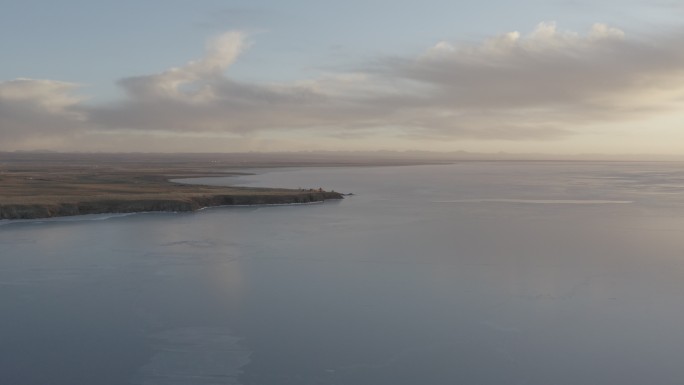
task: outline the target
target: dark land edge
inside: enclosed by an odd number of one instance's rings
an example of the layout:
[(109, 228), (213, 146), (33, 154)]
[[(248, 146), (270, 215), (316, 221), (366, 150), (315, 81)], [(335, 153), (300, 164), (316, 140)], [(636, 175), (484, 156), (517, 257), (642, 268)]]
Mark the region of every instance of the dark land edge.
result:
[(39, 204), (0, 204), (0, 219), (34, 219), (69, 216), (92, 214), (153, 212), (186, 212), (195, 211), (203, 208), (220, 206), (241, 205), (293, 204), (319, 202), (334, 199), (343, 199), (342, 193), (323, 191), (317, 192), (295, 192), (291, 194), (283, 194), (245, 195), (221, 194), (196, 196), (168, 199), (129, 199), (91, 200), (71, 203)]

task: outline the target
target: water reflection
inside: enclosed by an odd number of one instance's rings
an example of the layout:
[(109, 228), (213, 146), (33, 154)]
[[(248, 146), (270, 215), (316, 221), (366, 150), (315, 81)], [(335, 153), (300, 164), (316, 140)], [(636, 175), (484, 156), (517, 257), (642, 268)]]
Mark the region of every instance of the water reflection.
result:
[(357, 194), (341, 202), (292, 207), (220, 208), (180, 214), (147, 214), (96, 220), (89, 218), (6, 224), (0, 227), (0, 304), (0, 383), (43, 384), (95, 383), (100, 384), (371, 384), (472, 383), (482, 384), (677, 383), (684, 375), (679, 359), (684, 351), (684, 335), (679, 321), (684, 314), (684, 264), (682, 171), (679, 164), (599, 163), (469, 163), (447, 166), (267, 170), (264, 174), (229, 180), (259, 186), (323, 186)]

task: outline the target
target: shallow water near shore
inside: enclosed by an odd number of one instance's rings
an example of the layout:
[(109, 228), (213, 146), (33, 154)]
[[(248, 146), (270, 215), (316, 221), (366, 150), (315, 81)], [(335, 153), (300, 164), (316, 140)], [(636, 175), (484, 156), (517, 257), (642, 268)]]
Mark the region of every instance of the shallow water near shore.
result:
[(210, 182), (260, 187), (321, 188), (356, 194), (343, 200), (311, 205), (212, 208), (193, 213), (151, 213), (121, 216), (92, 216), (3, 223), (0, 227), (0, 384), (241, 384), (245, 385), (354, 384), (676, 384), (684, 377), (684, 325), (684, 164), (653, 162), (465, 162), (452, 165), (387, 167), (268, 169), (251, 176), (204, 179)]

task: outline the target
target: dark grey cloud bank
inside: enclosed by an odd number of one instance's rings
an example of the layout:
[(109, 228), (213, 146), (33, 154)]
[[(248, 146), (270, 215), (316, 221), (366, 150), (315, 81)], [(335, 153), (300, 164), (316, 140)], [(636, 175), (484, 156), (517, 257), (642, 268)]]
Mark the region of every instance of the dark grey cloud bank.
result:
[(288, 84), (261, 84), (241, 82), (226, 76), (230, 66), (246, 48), (245, 35), (235, 32), (227, 33), (211, 41), (203, 58), (158, 74), (125, 78), (118, 82), (127, 96), (122, 100), (94, 107), (71, 95), (76, 85), (66, 83), (26, 79), (0, 83), (0, 140), (12, 142), (40, 135), (81, 132), (146, 132), (236, 134), (266, 133), (274, 131), (306, 130), (323, 135), (342, 135), (346, 132), (393, 129), (397, 134), (418, 138), (530, 139), (543, 140), (571, 135), (587, 125), (624, 121), (647, 117), (679, 107), (684, 97), (684, 50), (681, 43), (684, 33), (676, 32), (640, 39), (629, 38), (620, 30), (598, 24), (585, 34), (559, 31), (554, 24), (542, 23), (531, 34), (507, 33), (477, 44), (440, 42), (417, 57), (383, 58), (357, 72), (335, 74)]

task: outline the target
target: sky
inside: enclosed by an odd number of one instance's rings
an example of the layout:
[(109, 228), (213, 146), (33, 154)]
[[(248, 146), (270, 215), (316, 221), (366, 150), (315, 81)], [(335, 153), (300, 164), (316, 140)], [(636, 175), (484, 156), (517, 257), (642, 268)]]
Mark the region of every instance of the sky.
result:
[(78, 0), (0, 2), (0, 151), (37, 150), (107, 152), (134, 151), (157, 152), (332, 151), (414, 150), (564, 154), (684, 154), (684, 1), (585, 0), (455, 1), (350, 0), (343, 2), (302, 0), (278, 1), (159, 0), (103, 2)]

